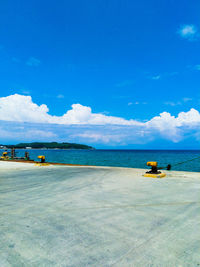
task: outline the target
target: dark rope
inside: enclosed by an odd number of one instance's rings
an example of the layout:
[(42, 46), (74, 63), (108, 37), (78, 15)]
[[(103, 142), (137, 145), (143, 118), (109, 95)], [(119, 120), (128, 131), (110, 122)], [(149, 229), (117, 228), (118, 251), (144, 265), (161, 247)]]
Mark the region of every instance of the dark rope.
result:
[[(191, 159), (181, 162), (174, 164), (173, 167), (179, 165), (192, 161), (198, 159), (200, 159), (200, 157), (196, 157), (196, 158)], [(169, 164), (165, 167), (161, 167), (157, 169), (164, 169), (171, 170), (172, 165), (170, 164)]]
[(180, 162), (179, 163), (172, 165), (175, 166), (185, 163), (198, 159), (200, 159), (200, 157), (197, 157), (186, 161)]

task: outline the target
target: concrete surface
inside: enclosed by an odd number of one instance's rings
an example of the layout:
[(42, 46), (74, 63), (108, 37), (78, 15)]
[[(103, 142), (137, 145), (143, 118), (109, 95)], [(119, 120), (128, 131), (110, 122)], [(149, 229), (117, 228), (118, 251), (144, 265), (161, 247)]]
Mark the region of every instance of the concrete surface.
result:
[(58, 166), (36, 167), (31, 164), (22, 163), (0, 162), (0, 266), (122, 266), (200, 266), (200, 173), (178, 172), (168, 172), (166, 178), (160, 179), (146, 178), (142, 176), (145, 170), (137, 169), (96, 167), (74, 167)]

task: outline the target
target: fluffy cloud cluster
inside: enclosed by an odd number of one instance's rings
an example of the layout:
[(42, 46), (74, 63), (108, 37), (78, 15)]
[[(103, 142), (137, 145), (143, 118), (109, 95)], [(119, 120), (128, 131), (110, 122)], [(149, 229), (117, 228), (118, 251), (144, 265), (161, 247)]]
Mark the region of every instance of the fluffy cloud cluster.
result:
[[(12, 124), (15, 128), (14, 131), (18, 137), (22, 139), (23, 135), (33, 136), (37, 139), (46, 138), (50, 140), (59, 140), (64, 141), (68, 140), (75, 141), (79, 140), (98, 143), (108, 143), (112, 142), (116, 144), (136, 144), (148, 142), (156, 138), (162, 138), (177, 142), (181, 141), (186, 135), (193, 135), (194, 138), (199, 140), (200, 120), (200, 112), (192, 108), (192, 109), (187, 112), (180, 112), (177, 117), (173, 116), (169, 112), (164, 112), (146, 122), (141, 122), (133, 119), (127, 120), (123, 118), (105, 115), (100, 113), (93, 113), (90, 107), (84, 106), (80, 104), (73, 104), (71, 109), (66, 112), (63, 116), (53, 116), (49, 114), (49, 109), (45, 104), (39, 105), (35, 104), (30, 96), (25, 96), (16, 94), (0, 98), (0, 121), (1, 119), (0, 137), (9, 136), (10, 128)], [(24, 128), (24, 122), (29, 123), (29, 127)], [(6, 121), (8, 122), (9, 127), (6, 131)]]
[(166, 112), (161, 113), (160, 116), (156, 116), (146, 123), (147, 127), (151, 129), (153, 129), (153, 128), (158, 131), (165, 137), (175, 142), (181, 141), (183, 133), (183, 129), (185, 132), (187, 128), (193, 129), (199, 129), (200, 125), (200, 113), (196, 110), (192, 108), (190, 111), (186, 112), (180, 112), (177, 117), (171, 115), (170, 113)]
[(181, 26), (178, 32), (179, 32), (180, 36), (191, 41), (196, 39), (198, 36), (198, 31), (195, 25), (191, 24), (189, 25), (185, 25)]
[(200, 124), (200, 113), (196, 110), (192, 108), (187, 112), (180, 112), (177, 117), (171, 115), (170, 113), (166, 112), (161, 113), (160, 116), (156, 116), (146, 123), (147, 125), (154, 126), (158, 128), (164, 128), (165, 125), (170, 128), (171, 127), (175, 127), (188, 126), (192, 127)]
[(103, 114), (97, 113), (92, 113), (91, 107), (84, 106), (80, 104), (73, 104), (72, 109), (67, 111), (63, 116), (55, 116), (49, 115), (49, 111), (48, 107), (44, 104), (40, 105), (34, 104), (31, 97), (22, 95), (14, 94), (16, 95), (11, 95), (7, 97), (0, 98), (0, 120), (10, 121), (27, 122), (47, 123), (64, 124), (84, 124), (103, 125), (108, 124), (131, 125), (137, 125), (142, 123), (134, 120), (128, 120), (118, 117), (111, 116), (107, 116)]

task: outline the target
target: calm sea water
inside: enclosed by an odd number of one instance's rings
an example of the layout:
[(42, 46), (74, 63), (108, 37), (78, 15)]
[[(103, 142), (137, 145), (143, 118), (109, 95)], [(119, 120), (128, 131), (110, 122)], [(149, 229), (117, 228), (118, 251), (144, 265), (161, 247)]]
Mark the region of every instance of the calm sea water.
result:
[[(183, 164), (175, 166), (177, 163), (193, 159), (193, 158), (200, 157), (200, 150), (196, 151), (182, 150), (174, 151), (170, 150), (26, 150), (30, 152), (30, 157), (36, 161), (38, 155), (45, 155), (48, 162), (54, 162), (76, 164), (88, 165), (107, 166), (130, 167), (137, 168), (146, 168), (146, 161), (158, 161), (159, 166), (165, 166), (168, 164), (172, 164), (172, 170), (191, 171), (200, 172), (200, 158), (192, 161), (189, 161)], [(16, 150), (17, 152), (17, 156), (24, 156), (25, 150)]]

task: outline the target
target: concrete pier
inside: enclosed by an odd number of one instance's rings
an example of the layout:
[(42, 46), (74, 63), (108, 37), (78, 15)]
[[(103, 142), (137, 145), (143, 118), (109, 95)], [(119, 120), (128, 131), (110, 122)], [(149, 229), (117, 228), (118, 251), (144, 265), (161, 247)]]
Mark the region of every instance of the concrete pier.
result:
[(200, 173), (190, 172), (177, 172), (173, 171), (167, 172), (167, 177), (162, 179), (145, 178), (141, 175), (146, 171), (141, 169), (101, 167), (86, 167), (50, 166), (40, 167), (25, 163), (0, 162), (0, 266), (102, 266), (200, 266)]

